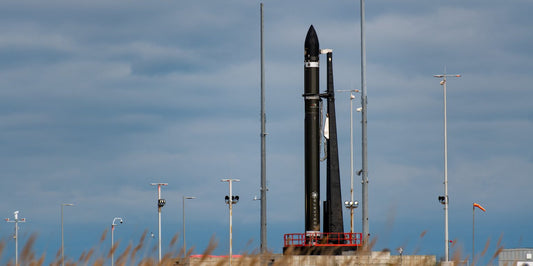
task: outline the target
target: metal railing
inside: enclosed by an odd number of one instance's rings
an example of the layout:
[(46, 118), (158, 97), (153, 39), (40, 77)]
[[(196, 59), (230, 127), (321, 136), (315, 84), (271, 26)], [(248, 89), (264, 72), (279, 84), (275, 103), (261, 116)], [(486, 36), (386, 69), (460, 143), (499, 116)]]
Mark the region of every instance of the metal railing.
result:
[(362, 246), (362, 233), (320, 233), (300, 233), (284, 234), (284, 247), (294, 247), (317, 246)]

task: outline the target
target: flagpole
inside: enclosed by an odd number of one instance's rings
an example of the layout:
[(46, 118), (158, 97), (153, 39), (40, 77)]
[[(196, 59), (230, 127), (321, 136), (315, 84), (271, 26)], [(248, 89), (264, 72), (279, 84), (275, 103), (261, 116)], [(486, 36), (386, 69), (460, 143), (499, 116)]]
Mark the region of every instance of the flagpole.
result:
[(475, 264), (474, 260), (475, 252), (475, 220), (475, 206), (473, 203), (473, 224), (472, 229), (473, 227), (472, 234), (472, 266), (476, 265)]
[(477, 207), (484, 212), (486, 211), (484, 207), (483, 207), (479, 204), (474, 202), (473, 205), (473, 214), (472, 239), (472, 265), (475, 265), (475, 260), (474, 262), (475, 256), (475, 208)]

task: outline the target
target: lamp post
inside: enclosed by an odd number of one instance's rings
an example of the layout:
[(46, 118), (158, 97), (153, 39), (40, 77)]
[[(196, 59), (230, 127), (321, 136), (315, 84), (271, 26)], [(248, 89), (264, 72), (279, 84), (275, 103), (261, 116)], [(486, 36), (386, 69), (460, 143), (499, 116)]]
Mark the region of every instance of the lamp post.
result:
[(447, 263), (449, 260), (449, 249), (448, 226), (448, 206), (449, 202), (448, 195), (448, 171), (447, 138), (447, 97), (446, 93), (447, 77), (460, 77), (462, 76), (457, 74), (451, 75), (446, 74), (446, 68), (445, 70), (445, 74), (433, 75), (437, 78), (443, 78), (439, 84), (443, 86), (444, 110), (444, 196), (439, 196), (439, 201), (444, 205), (445, 215), (445, 262)]
[[(351, 229), (350, 233), (354, 233), (353, 218), (354, 209), (358, 208), (359, 201), (355, 201), (351, 200), (353, 201), (345, 201), (344, 203), (346, 208), (350, 210), (351, 216)], [(352, 198), (353, 200), (353, 197)]]
[(237, 203), (239, 200), (239, 196), (233, 196), (232, 191), (232, 183), (234, 182), (238, 182), (241, 180), (237, 179), (221, 179), (221, 182), (228, 182), (229, 184), (229, 195), (225, 196), (225, 203), (229, 205), (229, 266), (231, 266), (232, 258), (232, 205)]
[(15, 224), (15, 265), (18, 266), (18, 225), (19, 222), (24, 222), (26, 221), (25, 218), (20, 218), (18, 217), (19, 211), (15, 211), (14, 214), (14, 218), (15, 219), (11, 220), (8, 218), (5, 219), (6, 222), (14, 222)]
[(61, 260), (62, 266), (64, 266), (64, 259), (65, 261), (64, 254), (64, 238), (63, 221), (63, 207), (66, 206), (74, 206), (74, 204), (68, 203), (62, 203), (61, 206)]
[(158, 194), (157, 207), (158, 205), (158, 232), (159, 230), (158, 237), (158, 257), (160, 263), (161, 261), (161, 256), (162, 258), (161, 249), (161, 209), (166, 203), (165, 199), (161, 199), (161, 186), (166, 186), (169, 184), (167, 183), (151, 183), (152, 186), (157, 186)]
[(183, 246), (184, 256), (185, 256), (187, 252), (186, 244), (186, 240), (185, 233), (186, 235), (185, 224), (185, 200), (188, 199), (194, 199), (197, 197), (190, 197), (184, 196), (182, 197), (183, 209), (182, 207), (183, 214), (182, 212), (183, 218), (183, 233), (182, 231), (183, 237)]
[(358, 201), (355, 207), (348, 207), (348, 203), (354, 203), (354, 166), (354, 155), (353, 132), (353, 101), (355, 98), (353, 92), (357, 93), (360, 91), (356, 89), (352, 90), (337, 90), (343, 92), (350, 92), (350, 169), (351, 185), (350, 190), (351, 200), (345, 202), (345, 207), (350, 209), (350, 233), (354, 233), (354, 210), (358, 205)]
[(123, 223), (123, 219), (120, 217), (115, 217), (112, 222), (111, 227), (111, 250), (112, 248), (111, 257), (111, 265), (113, 266), (114, 264), (114, 251), (115, 253), (114, 246), (114, 229), (117, 224), (116, 225), (117, 220), (121, 225)]

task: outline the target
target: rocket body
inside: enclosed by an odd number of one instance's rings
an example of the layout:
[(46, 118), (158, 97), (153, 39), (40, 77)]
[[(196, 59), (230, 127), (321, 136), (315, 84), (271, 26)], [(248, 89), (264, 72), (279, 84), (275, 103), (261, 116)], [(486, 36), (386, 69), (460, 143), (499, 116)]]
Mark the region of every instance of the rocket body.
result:
[(320, 56), (319, 42), (314, 28), (311, 24), (306, 36), (304, 48), (304, 93), (305, 119), (304, 123), (305, 159), (305, 228), (306, 232), (320, 232), (320, 150), (320, 116), (319, 75), (319, 54)]

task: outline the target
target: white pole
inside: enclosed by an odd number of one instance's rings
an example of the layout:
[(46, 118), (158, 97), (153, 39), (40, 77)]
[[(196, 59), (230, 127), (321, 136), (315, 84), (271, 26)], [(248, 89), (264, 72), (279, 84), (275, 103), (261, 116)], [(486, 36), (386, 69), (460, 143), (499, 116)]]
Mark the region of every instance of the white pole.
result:
[[(161, 262), (162, 253), (161, 252), (161, 207), (158, 206), (158, 254), (159, 262)], [(158, 184), (158, 202), (161, 198), (161, 186), (162, 185)]]
[(448, 223), (448, 178), (447, 145), (447, 106), (446, 83), (446, 76), (444, 76), (443, 92), (444, 98), (444, 169), (444, 175), (445, 191), (444, 189), (445, 197), (445, 239), (446, 243), (445, 248), (445, 261), (449, 261), (449, 246)]
[(445, 262), (449, 262), (449, 251), (448, 218), (449, 205), (448, 194), (448, 162), (447, 139), (447, 81), (447, 76), (456, 77), (461, 77), (461, 75), (447, 75), (445, 68), (445, 73), (441, 75), (434, 75), (434, 77), (443, 78), (440, 84), (443, 85), (444, 111), (444, 199), (445, 221)]
[(120, 221), (118, 222), (123, 223), (123, 219), (120, 217), (115, 217), (112, 222), (111, 229), (111, 237), (112, 235), (111, 242), (111, 247), (112, 251), (111, 256), (111, 265), (113, 266), (114, 264), (114, 254), (116, 250), (113, 250), (114, 242), (114, 230), (116, 225), (119, 225), (115, 223), (117, 222), (115, 221)]
[(235, 197), (235, 200), (232, 193), (232, 183), (233, 181), (238, 182), (241, 180), (237, 179), (221, 179), (222, 182), (228, 182), (229, 184), (229, 194), (227, 203), (229, 206), (229, 265), (231, 266), (232, 258), (232, 205), (237, 203), (238, 201), (238, 196)]
[(18, 218), (15, 222), (15, 240), (16, 244), (15, 251), (15, 258), (16, 262), (15, 264), (16, 266), (20, 265), (18, 263)]
[(472, 266), (476, 265), (475, 264), (474, 257), (475, 259), (475, 205), (473, 205), (473, 212), (472, 235)]
[[(350, 149), (350, 165), (351, 187), (350, 191), (351, 197), (351, 202), (355, 201), (354, 200), (354, 195), (353, 191), (354, 187), (354, 156), (353, 135), (353, 100), (355, 97), (351, 92), (350, 95)], [(350, 233), (354, 233), (354, 212), (353, 208), (350, 208)]]
[(63, 207), (66, 206), (74, 206), (74, 204), (66, 203), (62, 203), (61, 206), (61, 256), (62, 266), (64, 266), (64, 259), (65, 261), (64, 252), (64, 238), (63, 221)]
[(64, 266), (64, 239), (63, 222), (63, 210), (64, 204), (61, 204), (61, 265)]
[(185, 196), (182, 196), (182, 217), (183, 221), (182, 222), (183, 228), (182, 232), (183, 236), (183, 252), (185, 258), (187, 251), (186, 244), (185, 227)]
[(354, 210), (357, 206), (354, 201), (354, 155), (353, 132), (353, 99), (355, 99), (354, 92), (357, 93), (361, 91), (354, 89), (352, 90), (336, 90), (339, 92), (350, 92), (350, 174), (351, 180), (350, 193), (351, 197), (349, 202), (345, 202), (345, 207), (350, 209), (350, 233), (354, 233)]
[(112, 251), (111, 256), (111, 266), (114, 266), (114, 252), (113, 248), (114, 244), (114, 224), (112, 224), (111, 227), (111, 235), (112, 233), (111, 244), (112, 244), (111, 247)]
[(229, 185), (229, 193), (230, 197), (229, 212), (229, 252), (229, 266), (231, 266), (232, 258), (232, 208), (233, 202), (232, 195), (232, 181), (230, 178)]
[(166, 186), (169, 184), (167, 183), (151, 183), (152, 186), (157, 186), (158, 192), (158, 202), (157, 200), (158, 208), (158, 258), (160, 263), (161, 261), (161, 214), (161, 209), (164, 205), (165, 204), (164, 200), (161, 199), (161, 186)]
[(186, 243), (186, 239), (185, 218), (185, 200), (188, 199), (194, 199), (197, 197), (189, 197), (183, 196), (182, 198), (183, 202), (182, 211), (183, 211), (182, 215), (183, 221), (182, 220), (183, 228), (183, 243), (184, 257), (187, 253)]
[(20, 265), (18, 263), (18, 223), (21, 222), (25, 222), (25, 218), (18, 219), (20, 218), (18, 217), (19, 211), (15, 211), (14, 214), (14, 218), (15, 219), (11, 220), (8, 218), (5, 219), (7, 223), (8, 222), (14, 222), (15, 224), (15, 264), (16, 266)]

